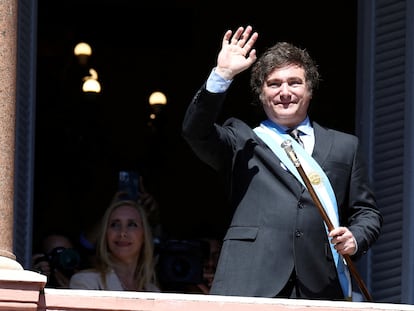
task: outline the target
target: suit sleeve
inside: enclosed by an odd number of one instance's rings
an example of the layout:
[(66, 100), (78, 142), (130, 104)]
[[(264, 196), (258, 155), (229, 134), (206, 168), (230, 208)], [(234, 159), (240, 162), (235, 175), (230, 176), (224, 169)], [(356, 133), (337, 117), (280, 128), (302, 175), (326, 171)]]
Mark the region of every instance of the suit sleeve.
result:
[(233, 144), (229, 140), (231, 137), (230, 132), (216, 123), (227, 93), (211, 93), (206, 90), (204, 84), (195, 95), (186, 112), (183, 120), (182, 129), (182, 135), (184, 139), (199, 158), (216, 170), (221, 170), (223, 163), (223, 159), (227, 153), (226, 149)]

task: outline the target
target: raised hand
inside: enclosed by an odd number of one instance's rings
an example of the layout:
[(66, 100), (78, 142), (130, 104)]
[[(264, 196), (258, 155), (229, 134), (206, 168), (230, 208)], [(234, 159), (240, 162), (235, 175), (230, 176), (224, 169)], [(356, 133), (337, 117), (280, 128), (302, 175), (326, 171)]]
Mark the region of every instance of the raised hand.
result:
[(246, 28), (240, 27), (233, 33), (230, 29), (226, 32), (223, 38), (222, 47), (218, 55), (216, 69), (216, 73), (226, 80), (230, 80), (234, 78), (234, 76), (250, 67), (257, 59), (256, 51), (253, 46), (258, 37), (258, 33), (253, 31), (252, 26), (247, 26)]

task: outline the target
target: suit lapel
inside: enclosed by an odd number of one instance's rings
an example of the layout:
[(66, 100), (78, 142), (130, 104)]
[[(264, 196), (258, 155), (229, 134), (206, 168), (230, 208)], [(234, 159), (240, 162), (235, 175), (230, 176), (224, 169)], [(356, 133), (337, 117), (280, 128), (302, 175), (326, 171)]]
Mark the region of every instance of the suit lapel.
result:
[(323, 168), (323, 164), (326, 160), (327, 159), (331, 149), (333, 142), (333, 135), (326, 129), (322, 127), (317, 123), (313, 122), (314, 133), (315, 137), (315, 143), (313, 151), (312, 156), (318, 163)]

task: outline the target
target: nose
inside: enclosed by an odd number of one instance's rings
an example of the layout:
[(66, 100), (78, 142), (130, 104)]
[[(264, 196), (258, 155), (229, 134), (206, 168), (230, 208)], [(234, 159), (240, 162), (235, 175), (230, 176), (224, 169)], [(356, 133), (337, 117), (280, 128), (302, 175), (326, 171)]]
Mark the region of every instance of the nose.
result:
[(290, 87), (289, 87), (288, 83), (284, 82), (280, 87), (280, 89), (279, 96), (281, 101), (290, 101), (291, 97)]
[(127, 235), (127, 229), (125, 228), (120, 228), (119, 233), (120, 236), (122, 237), (126, 237)]
[(281, 84), (280, 89), (281, 94), (286, 95), (284, 94), (289, 94), (289, 86), (287, 82), (285, 82)]

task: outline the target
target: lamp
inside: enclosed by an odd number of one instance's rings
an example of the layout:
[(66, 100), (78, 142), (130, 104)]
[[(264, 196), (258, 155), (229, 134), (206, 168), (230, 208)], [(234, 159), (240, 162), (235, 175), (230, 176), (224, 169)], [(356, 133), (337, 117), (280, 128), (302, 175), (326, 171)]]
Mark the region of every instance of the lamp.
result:
[(101, 89), (100, 83), (96, 80), (92, 79), (88, 79), (83, 83), (82, 90), (83, 92), (87, 92), (100, 93)]
[(167, 104), (167, 99), (163, 92), (156, 91), (151, 94), (149, 98), (149, 104), (152, 106), (160, 105), (163, 106)]
[(82, 42), (81, 42), (77, 44), (74, 49), (74, 55), (78, 58), (79, 62), (81, 65), (85, 65), (87, 62), (88, 58), (92, 55), (92, 51), (91, 47), (88, 43)]
[(97, 71), (91, 68), (88, 73), (92, 74), (89, 76), (85, 76), (83, 79), (84, 82), (82, 86), (82, 91), (86, 93), (100, 93), (101, 91), (101, 87), (99, 82), (98, 81), (98, 76)]
[(157, 91), (151, 94), (149, 98), (149, 103), (152, 108), (152, 112), (153, 111), (150, 115), (150, 119), (154, 120), (161, 112), (163, 105), (164, 107), (167, 103), (167, 99), (163, 92)]

